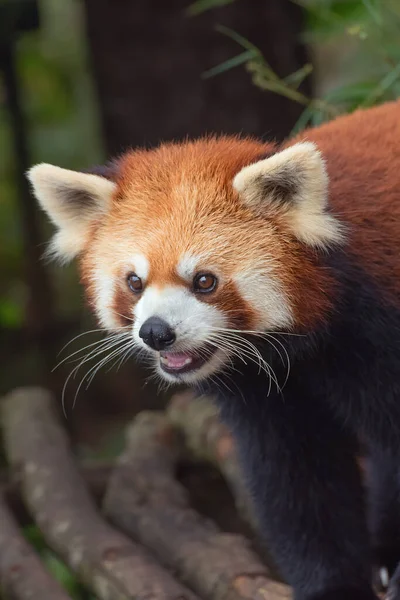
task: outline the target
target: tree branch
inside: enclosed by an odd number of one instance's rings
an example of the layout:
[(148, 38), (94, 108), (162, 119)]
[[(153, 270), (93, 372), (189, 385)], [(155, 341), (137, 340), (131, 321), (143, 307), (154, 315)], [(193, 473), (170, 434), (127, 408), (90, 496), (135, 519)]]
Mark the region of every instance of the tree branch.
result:
[[(91, 461), (86, 463), (76, 465), (83, 480), (97, 506), (100, 506), (103, 498), (107, 483), (109, 477), (112, 469), (111, 463), (94, 463)], [(21, 481), (15, 472), (12, 480), (10, 480), (7, 470), (0, 471), (0, 488), (8, 505), (17, 521), (20, 526), (29, 525), (32, 521), (21, 496)]]
[(2, 494), (0, 496), (0, 587), (6, 598), (12, 600), (71, 600), (67, 594), (44, 568), (38, 556), (20, 533), (11, 513)]
[(128, 600), (145, 597), (149, 600), (195, 600), (194, 594), (180, 584), (144, 550), (102, 520), (75, 467), (65, 432), (57, 421), (52, 396), (43, 390), (32, 388), (17, 390), (3, 399), (2, 410), (5, 451), (14, 470), (21, 479), (24, 499), (48, 543), (78, 575), (82, 582), (92, 589), (101, 600)]
[(267, 569), (251, 549), (245, 538), (238, 535), (221, 532), (215, 524), (197, 513), (190, 507), (186, 491), (175, 479), (175, 468), (182, 449), (179, 436), (163, 413), (148, 412), (139, 414), (128, 430), (126, 447), (111, 478), (105, 498), (105, 509), (113, 522), (153, 551), (162, 562), (171, 568), (201, 596), (210, 600), (241, 600), (245, 598), (282, 600), (290, 597), (289, 587), (271, 581)]

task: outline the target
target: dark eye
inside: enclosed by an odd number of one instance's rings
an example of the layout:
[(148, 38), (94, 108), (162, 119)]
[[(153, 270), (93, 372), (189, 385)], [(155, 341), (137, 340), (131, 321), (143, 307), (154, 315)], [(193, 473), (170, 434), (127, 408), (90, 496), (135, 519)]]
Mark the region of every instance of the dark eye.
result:
[(200, 273), (194, 277), (193, 284), (193, 288), (195, 292), (204, 293), (210, 293), (216, 288), (217, 284), (217, 277), (210, 273)]
[(141, 279), (134, 273), (130, 273), (127, 278), (128, 284), (130, 288), (134, 293), (138, 293), (142, 292), (143, 288), (143, 284)]

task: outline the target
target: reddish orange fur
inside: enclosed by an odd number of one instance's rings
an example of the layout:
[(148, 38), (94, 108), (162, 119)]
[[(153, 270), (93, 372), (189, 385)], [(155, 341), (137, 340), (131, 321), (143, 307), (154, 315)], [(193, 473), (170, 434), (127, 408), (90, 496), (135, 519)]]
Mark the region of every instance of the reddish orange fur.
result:
[[(359, 111), (331, 122), (318, 128), (306, 131), (287, 145), (307, 139), (316, 143), (326, 159), (330, 181), (329, 204), (337, 215), (354, 226), (348, 233), (348, 250), (359, 264), (374, 278), (382, 291), (394, 302), (399, 304), (400, 286), (400, 205), (398, 201), (400, 190), (400, 101), (385, 104), (367, 111)], [(380, 249), (379, 254), (375, 254), (376, 247)]]
[[(328, 272), (316, 267), (314, 251), (299, 243), (272, 214), (270, 219), (257, 217), (240, 201), (232, 186), (232, 178), (243, 167), (275, 152), (277, 147), (254, 140), (222, 137), (205, 139), (178, 144), (164, 144), (151, 151), (132, 151), (122, 156), (117, 182), (118, 188), (111, 213), (102, 227), (94, 231), (82, 259), (82, 275), (90, 296), (95, 294), (90, 276), (94, 258), (110, 268), (115, 264), (124, 264), (130, 247), (139, 246), (151, 264), (149, 285), (183, 284), (176, 272), (176, 266), (185, 251), (201, 255), (217, 247), (216, 257), (226, 276), (226, 284), (214, 295), (203, 299), (232, 312), (232, 325), (251, 329), (256, 319), (253, 309), (241, 297), (232, 280), (238, 269), (262, 251), (276, 261), (284, 291), (288, 297), (298, 328), (307, 328), (322, 320), (330, 309), (334, 285)], [(400, 182), (400, 103), (396, 102), (341, 118), (319, 128), (307, 131), (287, 145), (306, 139), (316, 142), (326, 159), (330, 180), (329, 204), (335, 214), (356, 226), (349, 234), (349, 251), (394, 298), (400, 293), (400, 206), (395, 200)], [(125, 315), (136, 299), (122, 283), (114, 301), (118, 312)], [(372, 253), (377, 239), (381, 247), (386, 261)], [(126, 273), (118, 273), (118, 279), (123, 282)], [(382, 203), (388, 206), (388, 211), (382, 211)], [(203, 267), (211, 268), (207, 261)]]

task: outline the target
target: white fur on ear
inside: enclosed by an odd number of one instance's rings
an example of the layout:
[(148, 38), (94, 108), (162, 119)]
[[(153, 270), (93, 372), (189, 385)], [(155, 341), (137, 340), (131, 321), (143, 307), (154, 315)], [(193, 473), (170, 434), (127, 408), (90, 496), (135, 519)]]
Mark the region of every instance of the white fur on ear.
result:
[(116, 185), (112, 182), (100, 176), (72, 171), (48, 164), (41, 163), (33, 167), (28, 171), (27, 176), (32, 185), (34, 193), (41, 206), (58, 229), (51, 243), (50, 253), (66, 261), (70, 260), (81, 252), (86, 242), (91, 225), (109, 210)]
[(259, 214), (265, 215), (279, 213), (297, 238), (307, 245), (321, 247), (334, 243), (343, 242), (343, 231), (339, 222), (327, 212), (328, 190), (329, 183), (324, 160), (316, 145), (310, 142), (301, 142), (285, 149), (268, 158), (243, 168), (234, 178), (233, 185), (244, 201), (250, 208)]

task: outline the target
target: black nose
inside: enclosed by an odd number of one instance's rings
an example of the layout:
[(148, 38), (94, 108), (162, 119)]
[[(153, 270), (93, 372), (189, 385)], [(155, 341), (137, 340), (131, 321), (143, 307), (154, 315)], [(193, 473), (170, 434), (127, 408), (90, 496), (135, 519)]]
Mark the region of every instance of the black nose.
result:
[(147, 345), (156, 350), (162, 350), (174, 343), (176, 337), (174, 332), (171, 328), (165, 321), (158, 317), (149, 317), (142, 325), (139, 331), (139, 336)]

